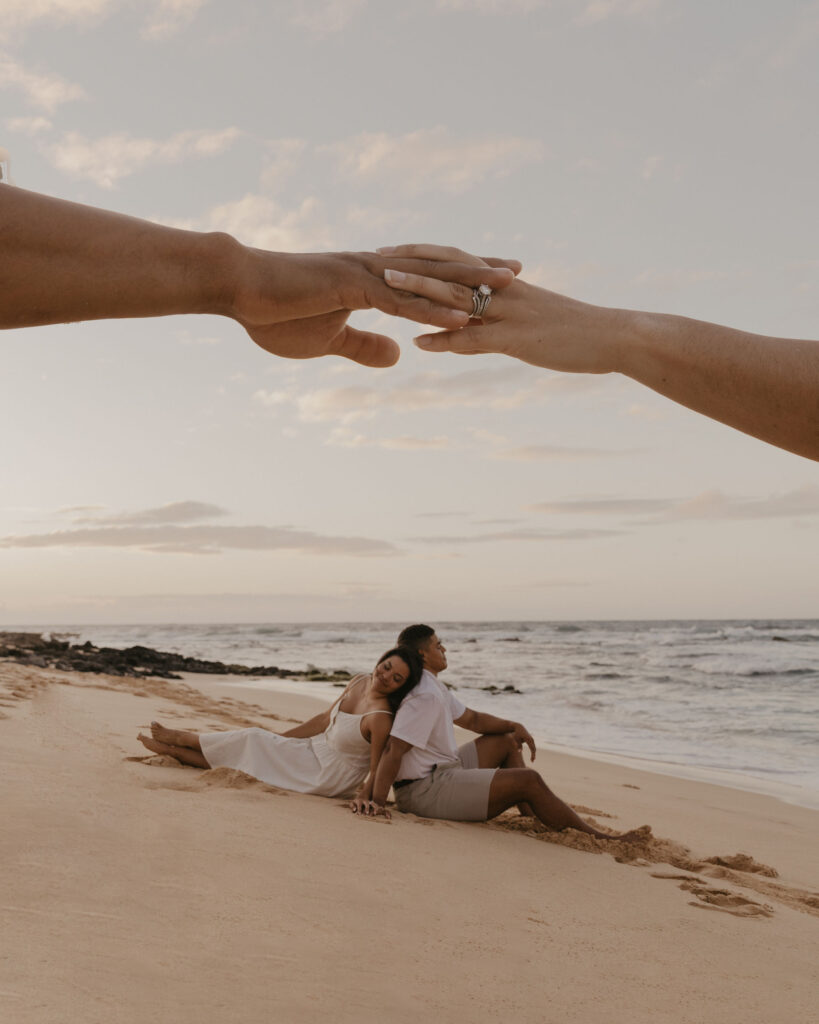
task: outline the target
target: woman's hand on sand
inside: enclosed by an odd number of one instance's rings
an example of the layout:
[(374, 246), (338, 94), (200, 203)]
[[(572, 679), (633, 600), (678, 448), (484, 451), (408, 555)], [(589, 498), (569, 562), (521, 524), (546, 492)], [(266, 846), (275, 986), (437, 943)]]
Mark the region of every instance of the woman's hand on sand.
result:
[(484, 283), (499, 292), (511, 284), (521, 265), (516, 261), (389, 256), (374, 253), (285, 254), (237, 246), (228, 265), (222, 311), (239, 322), (260, 347), (282, 357), (303, 359), (333, 354), (343, 356), (367, 366), (384, 367), (392, 365), (399, 359), (399, 345), (387, 336), (354, 328), (346, 323), (352, 310), (374, 308), (389, 314), (451, 330), (467, 325), (469, 316), (451, 304), (391, 287), (385, 281), (385, 270), (411, 274), (414, 279), (433, 273), (438, 279), (464, 282), (472, 287)]
[[(426, 351), (464, 354), (501, 353), (544, 368), (573, 372), (605, 373), (615, 370), (616, 311), (592, 306), (516, 279), (502, 291), (494, 290), (484, 316), (479, 320), (472, 319), (462, 328), (446, 328), (440, 333), (421, 335), (415, 343)], [(423, 272), (386, 273), (385, 279), (390, 286), (423, 297), (439, 306), (446, 305), (467, 315), (471, 311), (474, 282), (442, 274), (432, 268), (478, 265), (484, 261), (460, 250), (430, 245), (403, 245), (385, 251), (393, 259), (425, 261), (429, 268)]]
[(349, 806), (354, 814), (358, 814), (364, 817), (375, 817), (382, 816), (387, 820), (391, 820), (391, 814), (385, 805), (377, 803), (370, 799), (366, 799), (357, 796), (351, 800)]

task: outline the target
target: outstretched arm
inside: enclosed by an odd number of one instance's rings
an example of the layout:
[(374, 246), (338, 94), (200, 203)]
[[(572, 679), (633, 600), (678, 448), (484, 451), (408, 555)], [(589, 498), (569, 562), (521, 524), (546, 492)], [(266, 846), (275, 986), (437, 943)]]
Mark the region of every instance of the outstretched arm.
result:
[(535, 741), (526, 728), (520, 723), (510, 720), (504, 720), (488, 713), (484, 713), (469, 708), (458, 718), (453, 723), (462, 728), (484, 735), (491, 735), (512, 733), (519, 750), (524, 743), (529, 747), (531, 758), (534, 762), (536, 754)]
[[(416, 342), (427, 351), (466, 353), (504, 353), (531, 364), (559, 371), (594, 373), (619, 372), (683, 405), (758, 438), (811, 459), (819, 460), (819, 341), (763, 336), (679, 316), (593, 306), (517, 280), (508, 289), (493, 295), (484, 317), (463, 329), (422, 336)], [(472, 290), (428, 276), (406, 276), (398, 281), (391, 275), (390, 284), (468, 312), (472, 306)], [(432, 246), (402, 246), (389, 250), (393, 256), (442, 259), (450, 251)]]
[[(459, 311), (408, 293), (399, 294), (387, 286), (382, 276), (386, 267), (429, 270), (429, 263), (387, 259), (375, 253), (284, 254), (248, 248), (227, 234), (186, 231), (4, 185), (0, 186), (0, 327), (9, 328), (97, 319), (200, 313), (220, 314), (238, 321), (256, 343), (271, 353), (292, 358), (309, 358), (332, 353), (370, 366), (389, 366), (399, 358), (398, 344), (386, 336), (351, 328), (346, 324), (351, 310), (369, 308), (450, 329), (464, 325), (467, 318)], [(517, 264), (501, 260), (459, 267), (467, 284), (483, 280), (500, 289), (512, 281)], [(445, 275), (456, 270), (456, 260), (433, 272)]]

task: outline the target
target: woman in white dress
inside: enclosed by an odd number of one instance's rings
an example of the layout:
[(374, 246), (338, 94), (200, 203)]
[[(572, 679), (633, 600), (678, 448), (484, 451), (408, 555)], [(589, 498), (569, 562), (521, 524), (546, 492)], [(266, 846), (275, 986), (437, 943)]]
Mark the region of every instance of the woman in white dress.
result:
[(354, 676), (336, 703), (314, 718), (282, 734), (256, 728), (202, 734), (168, 728), (157, 722), (151, 722), (151, 737), (140, 733), (137, 738), (152, 752), (171, 756), (185, 764), (201, 768), (224, 766), (240, 770), (271, 785), (299, 792), (334, 797), (353, 797), (367, 801), (371, 799), (376, 767), (389, 735), (393, 716), (404, 697), (416, 686), (421, 676), (422, 664), (416, 650), (401, 646), (384, 653), (371, 673)]

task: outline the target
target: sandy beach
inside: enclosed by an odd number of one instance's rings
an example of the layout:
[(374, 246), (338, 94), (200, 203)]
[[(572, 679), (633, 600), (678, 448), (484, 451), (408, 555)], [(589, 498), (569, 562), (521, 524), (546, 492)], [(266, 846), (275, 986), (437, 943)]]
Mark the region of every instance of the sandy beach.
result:
[(756, 794), (544, 751), (535, 763), (553, 789), (603, 828), (622, 830), (649, 823), (655, 838), (636, 847), (541, 832), (513, 814), (486, 825), (434, 822), (394, 813), (392, 822), (357, 820), (337, 801), (282, 792), (226, 769), (200, 772), (148, 754), (134, 738), (153, 718), (203, 731), (257, 725), (281, 731), (319, 709), (314, 699), (295, 693), (271, 693), (216, 678), (188, 677), (185, 684), (54, 671), (0, 662), (0, 731), (4, 800), (0, 1019), (18, 1024), (134, 1022), (167, 1017), (177, 1022), (395, 1021), (650, 1022), (747, 1024), (810, 1020), (815, 1013), (819, 954), (819, 813)]

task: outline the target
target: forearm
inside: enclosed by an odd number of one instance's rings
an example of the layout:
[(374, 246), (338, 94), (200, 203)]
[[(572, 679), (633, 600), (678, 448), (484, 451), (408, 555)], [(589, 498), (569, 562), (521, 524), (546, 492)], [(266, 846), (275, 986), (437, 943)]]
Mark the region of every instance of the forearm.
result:
[(403, 754), (403, 752), (389, 745), (381, 758), (377, 769), (370, 798), (377, 804), (381, 805), (385, 804), (391, 787), (397, 776)]
[(153, 316), (224, 311), (223, 292), (230, 278), (229, 269), (243, 248), (227, 235), (205, 234), (166, 227), (147, 221), (46, 196), (9, 186), (0, 187), (0, 327), (6, 328), (94, 319)]
[(324, 712), (307, 721), (281, 734), (282, 736), (290, 738), (307, 738), (318, 735), (325, 731), (329, 723), (329, 713)]
[(819, 460), (819, 341), (767, 337), (671, 315), (614, 311), (618, 371), (683, 405), (758, 438), (801, 455)]
[(514, 731), (517, 723), (513, 721), (499, 718), (493, 715), (468, 709), (467, 714), (461, 717), (456, 724), (471, 731), (485, 735), (503, 734)]

